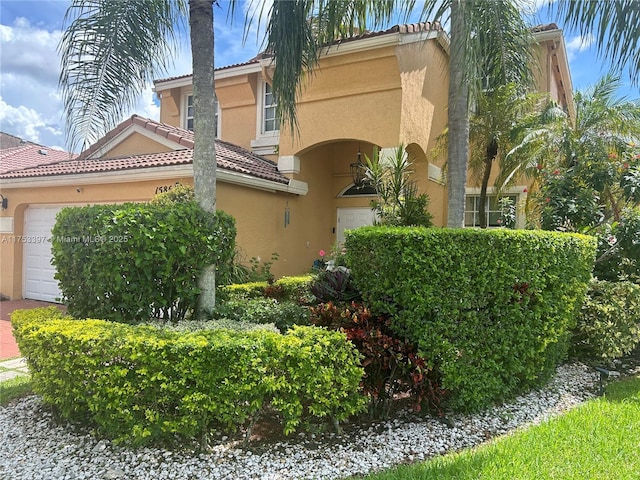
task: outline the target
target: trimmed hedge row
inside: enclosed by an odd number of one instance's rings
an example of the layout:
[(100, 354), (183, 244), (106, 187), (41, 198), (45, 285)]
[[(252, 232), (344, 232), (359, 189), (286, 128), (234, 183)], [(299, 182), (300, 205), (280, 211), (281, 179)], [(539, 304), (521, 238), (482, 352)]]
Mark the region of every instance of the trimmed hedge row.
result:
[(233, 299), (261, 298), (267, 296), (274, 296), (268, 294), (274, 290), (279, 290), (281, 299), (286, 300), (297, 300), (309, 296), (309, 287), (314, 277), (313, 275), (301, 275), (297, 276), (282, 277), (271, 283), (264, 281), (227, 285), (222, 288), (222, 293)]
[(33, 389), (64, 418), (88, 421), (96, 426), (99, 432), (117, 441), (138, 444), (205, 438), (212, 428), (232, 429), (251, 425), (269, 407), (281, 414), (285, 434), (293, 432), (305, 417), (330, 418), (338, 422), (363, 409), (366, 401), (358, 389), (364, 371), (359, 365), (359, 354), (342, 333), (311, 327), (296, 327), (285, 335), (264, 331), (205, 330), (197, 332), (179, 332), (147, 326), (134, 326), (98, 320), (75, 320), (62, 314), (54, 308), (14, 311), (12, 318), (16, 339), (32, 373)]
[(442, 386), (450, 392), (450, 406), (458, 410), (474, 410), (537, 385), (549, 377), (554, 368), (567, 354), (569, 337), (591, 276), (595, 252), (595, 241), (592, 237), (537, 231), (366, 227), (348, 232), (346, 242), (348, 264), (365, 303), (376, 313), (393, 315), (393, 329), (418, 344), (421, 355), (436, 362), (434, 366), (442, 372)]
[(59, 213), (53, 232), (53, 261), (63, 298), (70, 314), (77, 318), (93, 317), (130, 323), (159, 318), (175, 321), (182, 320), (196, 309), (198, 295), (197, 278), (202, 268), (211, 265), (216, 265), (217, 275), (222, 276), (231, 266), (235, 244), (235, 224), (232, 217), (219, 211), (214, 215), (207, 213), (193, 201), (161, 205), (149, 203), (93, 206), (66, 208)]

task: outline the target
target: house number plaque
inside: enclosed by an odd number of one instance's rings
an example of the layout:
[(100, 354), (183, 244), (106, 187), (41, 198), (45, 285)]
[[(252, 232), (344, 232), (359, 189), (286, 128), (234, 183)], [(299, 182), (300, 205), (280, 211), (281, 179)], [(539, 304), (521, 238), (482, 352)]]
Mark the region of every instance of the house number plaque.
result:
[(155, 189), (154, 195), (155, 194), (157, 194), (167, 192), (171, 190), (174, 186), (179, 186), (180, 184), (181, 183), (177, 181), (174, 185), (169, 185), (157, 186)]

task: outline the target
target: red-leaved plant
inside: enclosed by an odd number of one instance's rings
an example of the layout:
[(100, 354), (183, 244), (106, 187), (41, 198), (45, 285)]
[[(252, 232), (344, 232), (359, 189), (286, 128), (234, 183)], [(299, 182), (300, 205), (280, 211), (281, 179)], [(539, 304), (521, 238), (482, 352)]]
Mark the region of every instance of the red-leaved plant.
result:
[(415, 345), (395, 335), (390, 327), (391, 321), (388, 317), (372, 315), (369, 309), (362, 304), (353, 302), (349, 307), (338, 307), (329, 301), (312, 308), (311, 321), (314, 325), (343, 331), (363, 356), (362, 362), (365, 372), (361, 385), (363, 392), (370, 398), (369, 411), (371, 416), (388, 417), (394, 400), (400, 396), (408, 396), (413, 409), (417, 412), (425, 408), (441, 414), (440, 405), (445, 392), (440, 386), (440, 381), (438, 373), (430, 368), (424, 358), (418, 355)]

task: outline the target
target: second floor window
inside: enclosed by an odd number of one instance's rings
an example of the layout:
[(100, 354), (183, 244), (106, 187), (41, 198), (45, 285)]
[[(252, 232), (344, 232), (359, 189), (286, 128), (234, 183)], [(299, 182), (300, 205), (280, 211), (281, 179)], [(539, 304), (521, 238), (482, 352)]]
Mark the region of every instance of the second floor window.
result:
[(263, 117), (263, 133), (275, 132), (279, 131), (279, 120), (277, 117), (277, 97), (273, 94), (271, 86), (264, 82)]
[[(193, 131), (194, 127), (194, 116), (193, 95), (187, 95), (185, 99), (185, 113), (184, 128), (188, 130)], [(216, 133), (216, 137), (219, 137), (220, 126), (219, 125), (219, 105), (217, 99), (215, 101), (215, 115), (217, 132)]]
[(193, 131), (194, 127), (194, 114), (193, 99), (193, 95), (188, 95), (186, 101), (186, 107), (185, 128), (188, 130)]

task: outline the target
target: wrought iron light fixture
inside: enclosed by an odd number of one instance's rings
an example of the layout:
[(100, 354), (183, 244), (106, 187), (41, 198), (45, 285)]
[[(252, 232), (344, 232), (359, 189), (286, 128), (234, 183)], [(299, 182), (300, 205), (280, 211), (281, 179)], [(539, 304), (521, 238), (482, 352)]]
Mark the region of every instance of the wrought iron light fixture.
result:
[(356, 162), (350, 164), (350, 171), (355, 188), (363, 188), (367, 183), (366, 170), (366, 166), (362, 160), (362, 155), (359, 146)]
[(8, 199), (1, 194), (0, 195), (1, 209), (5, 211), (8, 207)]

